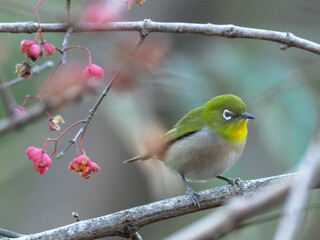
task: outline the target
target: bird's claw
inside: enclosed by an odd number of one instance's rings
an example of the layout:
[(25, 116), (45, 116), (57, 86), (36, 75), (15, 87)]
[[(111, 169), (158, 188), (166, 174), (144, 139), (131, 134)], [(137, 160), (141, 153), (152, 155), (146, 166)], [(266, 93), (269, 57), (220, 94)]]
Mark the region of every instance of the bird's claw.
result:
[(191, 198), (193, 203), (195, 203), (193, 204), (199, 208), (201, 208), (200, 205), (200, 204), (197, 197), (196, 196), (196, 195), (199, 196), (199, 194), (193, 191), (189, 186), (183, 174), (181, 174), (181, 177), (186, 187), (187, 192)]
[(229, 178), (228, 184), (232, 185), (233, 186), (240, 186), (241, 181), (243, 181), (239, 178), (234, 179), (230, 178)]
[(234, 178), (229, 178), (221, 176), (218, 176), (216, 177), (222, 180), (229, 182), (227, 183), (233, 186), (240, 186), (240, 183), (243, 181), (239, 178), (233, 179)]
[(197, 197), (198, 196), (199, 198), (200, 194), (197, 194), (199, 193), (193, 191), (191, 188), (187, 188), (187, 189), (186, 193), (190, 196), (193, 203), (193, 204), (199, 208), (201, 208), (200, 205), (199, 201)]

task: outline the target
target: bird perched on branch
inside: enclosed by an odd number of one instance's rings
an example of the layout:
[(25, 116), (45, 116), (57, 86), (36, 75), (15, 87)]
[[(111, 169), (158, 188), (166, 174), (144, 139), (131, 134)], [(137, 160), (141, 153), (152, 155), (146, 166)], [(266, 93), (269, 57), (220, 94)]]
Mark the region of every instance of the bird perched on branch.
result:
[(248, 119), (255, 119), (255, 117), (247, 112), (246, 104), (238, 97), (230, 94), (215, 97), (200, 107), (193, 110), (188, 113), (170, 130), (165, 135), (162, 140), (162, 144), (144, 155), (133, 158), (125, 161), (126, 163), (154, 158), (163, 161), (167, 167), (178, 173), (181, 177), (194, 204), (200, 208), (200, 205), (195, 193), (189, 186), (187, 181), (203, 182), (215, 178), (219, 178), (233, 184), (233, 180), (222, 176), (229, 168), (235, 164), (242, 154), (246, 142), (247, 132), (247, 125)]

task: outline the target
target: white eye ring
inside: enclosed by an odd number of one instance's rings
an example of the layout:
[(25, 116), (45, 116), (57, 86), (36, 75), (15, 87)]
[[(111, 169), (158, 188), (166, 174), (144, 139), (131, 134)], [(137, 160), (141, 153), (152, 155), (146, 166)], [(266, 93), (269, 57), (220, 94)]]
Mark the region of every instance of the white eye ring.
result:
[(230, 120), (232, 117), (231, 112), (227, 109), (226, 108), (223, 112), (223, 118), (226, 120)]

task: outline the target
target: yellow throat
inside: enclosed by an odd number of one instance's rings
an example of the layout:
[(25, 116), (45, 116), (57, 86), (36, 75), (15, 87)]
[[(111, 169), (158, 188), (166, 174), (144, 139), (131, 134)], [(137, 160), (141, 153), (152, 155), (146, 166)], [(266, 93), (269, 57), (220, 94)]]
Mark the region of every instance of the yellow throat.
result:
[(227, 139), (232, 141), (234, 142), (241, 141), (245, 140), (245, 139), (247, 135), (247, 123), (248, 119), (243, 119), (245, 120), (242, 120), (238, 123), (237, 123), (230, 125), (223, 129), (223, 134)]

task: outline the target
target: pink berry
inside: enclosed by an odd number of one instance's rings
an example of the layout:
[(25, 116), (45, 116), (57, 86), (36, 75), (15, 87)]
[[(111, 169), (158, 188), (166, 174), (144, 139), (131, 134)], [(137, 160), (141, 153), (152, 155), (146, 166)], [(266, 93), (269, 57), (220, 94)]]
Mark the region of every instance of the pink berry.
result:
[(55, 52), (55, 47), (51, 44), (44, 42), (42, 46), (42, 54), (45, 56), (49, 56), (54, 54)]
[(83, 74), (86, 79), (98, 79), (102, 78), (104, 73), (103, 69), (99, 66), (95, 64), (90, 64), (92, 65), (89, 65), (84, 69)]
[(25, 53), (29, 51), (30, 46), (34, 44), (34, 42), (30, 40), (22, 40), (20, 45), (21, 53)]
[(41, 49), (39, 45), (34, 43), (34, 44), (31, 45), (28, 52), (28, 56), (34, 61), (41, 56)]
[(76, 157), (70, 162), (69, 167), (70, 170), (75, 172), (79, 172), (81, 177), (86, 179), (89, 178), (91, 173), (96, 174), (99, 170), (100, 169), (98, 165), (90, 160), (90, 158), (85, 155), (80, 155)]
[(45, 153), (39, 148), (31, 146), (26, 151), (26, 153), (29, 159), (33, 161), (33, 164), (35, 171), (39, 172), (41, 175), (45, 173), (51, 165), (52, 161), (48, 154)]

